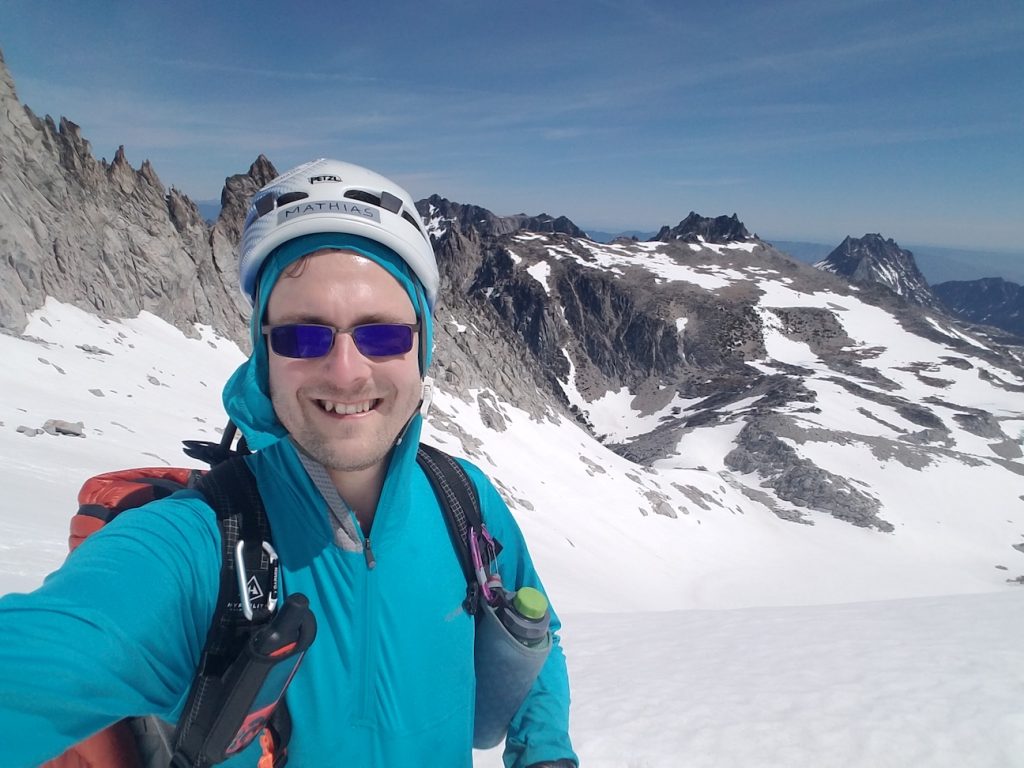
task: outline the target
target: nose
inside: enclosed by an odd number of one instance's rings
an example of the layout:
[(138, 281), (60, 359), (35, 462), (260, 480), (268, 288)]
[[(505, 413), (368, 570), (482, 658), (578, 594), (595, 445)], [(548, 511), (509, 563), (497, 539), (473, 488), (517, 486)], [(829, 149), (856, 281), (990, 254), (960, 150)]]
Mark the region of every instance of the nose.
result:
[(370, 362), (357, 348), (350, 333), (337, 333), (331, 350), (323, 359), (332, 380), (339, 385), (358, 383), (369, 377), (370, 373)]

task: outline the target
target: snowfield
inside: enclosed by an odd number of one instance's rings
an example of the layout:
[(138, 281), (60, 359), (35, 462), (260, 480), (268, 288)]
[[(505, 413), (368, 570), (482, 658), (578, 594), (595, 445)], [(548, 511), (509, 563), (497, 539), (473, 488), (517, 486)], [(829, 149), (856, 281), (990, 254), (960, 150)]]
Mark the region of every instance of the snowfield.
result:
[[(682, 439), (677, 455), (651, 468), (638, 467), (610, 452), (571, 422), (535, 421), (506, 404), (496, 403), (507, 429), (497, 434), (483, 426), (478, 401), (494, 395), (480, 390), (457, 398), (440, 392), (425, 438), (452, 452), (463, 453), (461, 441), (439, 427), (448, 418), (482, 443), (472, 459), (494, 478), (512, 504), (562, 621), (573, 690), (572, 734), (585, 768), (962, 766), (1000, 768), (1024, 764), (1024, 585), (1008, 581), (1024, 572), (1024, 554), (1009, 545), (1024, 542), (1024, 477), (1014, 487), (1003, 473), (949, 459), (917, 472), (897, 462), (879, 463), (865, 445), (793, 444), (837, 475), (856, 473), (885, 504), (882, 516), (897, 526), (889, 535), (812, 513), (813, 526), (785, 522), (748, 498), (729, 482), (722, 460), (738, 430), (736, 423), (695, 431)], [(52, 301), (32, 316), (24, 339), (0, 335), (0, 473), (0, 592), (31, 590), (62, 561), (78, 486), (90, 474), (128, 466), (191, 464), (179, 451), (182, 438), (218, 439), (223, 420), (219, 388), (243, 356), (234, 344), (201, 327), (191, 339), (151, 315), (114, 323)], [(618, 435), (638, 434), (628, 392), (619, 392), (594, 407), (599, 422)], [(943, 369), (960, 402), (993, 394), (976, 376)], [(83, 422), (84, 437), (26, 435), (17, 428), (40, 428), (49, 418)], [(785, 346), (781, 335), (771, 339), (772, 353), (813, 368), (816, 360), (806, 345)], [(841, 412), (842, 388), (814, 378), (824, 413)], [(850, 411), (848, 429), (883, 435), (881, 424)], [(1003, 400), (986, 405), (1007, 415), (1005, 425), (1024, 430), (1024, 419)], [(909, 387), (914, 375), (889, 369), (899, 361), (882, 357), (871, 362)], [(500, 767), (500, 749), (476, 753), (476, 768)], [(661, 494), (676, 517), (651, 513), (652, 494)], [(913, 427), (879, 405), (874, 413), (900, 429)], [(893, 345), (932, 343), (890, 335)], [(957, 450), (986, 451), (981, 440)], [(938, 344), (913, 355), (944, 353)]]

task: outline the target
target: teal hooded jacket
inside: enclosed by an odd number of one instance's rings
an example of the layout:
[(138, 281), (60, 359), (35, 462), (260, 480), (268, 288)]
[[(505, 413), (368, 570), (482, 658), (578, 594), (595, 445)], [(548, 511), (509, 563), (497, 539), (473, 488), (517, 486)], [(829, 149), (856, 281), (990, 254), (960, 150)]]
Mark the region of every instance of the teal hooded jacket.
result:
[[(318, 634), (286, 695), (294, 725), (288, 768), (343, 768), (470, 767), (475, 694), (474, 619), (461, 608), (467, 586), (437, 498), (415, 459), (422, 419), (416, 415), (393, 451), (368, 543), (355, 523), (356, 546), (339, 544), (338, 523), (291, 440), (282, 432), (266, 396), (266, 350), (257, 342), (253, 355), (225, 387), (225, 405), (257, 451), (247, 459), (263, 498), (280, 562), (282, 594), (305, 593), (318, 621)], [(0, 597), (0, 753), (4, 767), (35, 766), (124, 716), (154, 715), (175, 723), (181, 715), (215, 607), (220, 575), (220, 533), (212, 510), (198, 493), (187, 491), (121, 515), (83, 543), (34, 593)], [(558, 619), (552, 612), (554, 644), (539, 677), (510, 725), (503, 758), (507, 767), (520, 768), (542, 761), (575, 757), (568, 735), (569, 692), (565, 659), (557, 639)], [(485, 524), (503, 546), (496, 564), (506, 587), (542, 586), (517, 525), (499, 494), (479, 469), (462, 461), (479, 493)], [(232, 768), (256, 766), (258, 744), (223, 765)]]
[[(475, 689), (473, 658), (474, 619), (462, 610), (466, 584), (434, 493), (414, 459), (414, 428), (394, 455), (371, 533), (375, 565), (371, 568), (363, 551), (347, 551), (336, 545), (328, 506), (308, 476), (289, 439), (280, 440), (249, 459), (263, 495), (281, 563), (283, 592), (307, 594), (318, 621), (318, 634), (286, 696), (295, 725), (290, 750), (290, 768), (439, 766), (470, 767)], [(0, 599), (0, 748), (5, 766), (35, 766), (122, 716), (153, 714), (174, 723), (180, 716), (213, 613), (220, 572), (219, 532), (211, 509), (196, 495), (181, 495), (124, 514), (90, 538), (34, 593)], [(506, 743), (505, 763), (520, 768), (542, 760), (574, 756), (568, 738), (568, 688), (564, 657), (556, 644), (529, 696), (512, 723)], [(504, 547), (497, 561), (504, 584), (542, 588), (516, 524), (496, 491), (477, 469), (466, 465), (479, 492), (487, 525)], [(225, 766), (256, 766), (253, 747)]]

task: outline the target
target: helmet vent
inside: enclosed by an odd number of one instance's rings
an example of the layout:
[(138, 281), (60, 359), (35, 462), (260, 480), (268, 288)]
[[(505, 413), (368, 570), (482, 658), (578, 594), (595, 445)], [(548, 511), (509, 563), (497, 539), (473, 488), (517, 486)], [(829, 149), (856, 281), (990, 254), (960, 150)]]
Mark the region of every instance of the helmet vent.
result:
[(276, 198), (272, 193), (263, 195), (254, 201), (254, 205), (257, 216), (256, 218), (260, 218), (278, 208), (308, 197), (308, 193), (298, 191), (283, 194)]
[(281, 207), (306, 198), (310, 196), (306, 192), (296, 191), (283, 194), (277, 198), (276, 203), (277, 207)]
[(347, 198), (353, 199), (379, 207), (381, 207), (381, 198), (370, 193), (360, 190), (349, 190), (343, 195)]
[(255, 210), (257, 214), (257, 218), (262, 217), (274, 209), (275, 205), (273, 194), (266, 194), (261, 196), (254, 201)]
[(381, 201), (380, 206), (385, 209), (393, 213), (397, 213), (401, 209), (403, 204), (400, 198), (384, 190), (381, 194)]
[(420, 227), (415, 220), (411, 214), (407, 211), (403, 211), (402, 217), (416, 229), (419, 234), (420, 232)]

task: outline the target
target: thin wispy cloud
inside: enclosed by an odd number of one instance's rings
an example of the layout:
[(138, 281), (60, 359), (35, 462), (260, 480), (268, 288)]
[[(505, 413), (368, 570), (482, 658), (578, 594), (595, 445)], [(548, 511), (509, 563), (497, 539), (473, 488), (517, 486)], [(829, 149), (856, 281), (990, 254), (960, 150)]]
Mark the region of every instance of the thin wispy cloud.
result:
[(376, 76), (343, 72), (322, 68), (309, 68), (297, 69), (286, 67), (253, 67), (220, 62), (185, 59), (154, 59), (154, 63), (188, 72), (228, 75), (265, 80), (298, 81), (316, 84), (331, 83), (350, 83), (360, 85), (380, 85), (384, 80)]
[[(204, 6), (202, 26), (180, 12), (140, 5), (106, 17), (72, 5), (57, 30), (41, 5), (0, 6), (0, 42), (23, 99), (36, 111), (66, 115), (79, 124), (98, 154), (108, 156), (122, 143), (134, 164), (149, 156), (161, 178), (198, 198), (215, 198), (226, 175), (244, 170), (256, 155), (264, 152), (281, 168), (321, 154), (354, 160), (407, 180), (419, 196), (433, 193), (510, 212), (547, 210), (609, 229), (613, 219), (627, 229), (678, 220), (688, 210), (737, 212), (766, 231), (820, 231), (848, 226), (844, 216), (855, 209), (858, 221), (901, 222), (940, 229), (952, 205), (988, 233), (1005, 232), (994, 213), (1000, 200), (1021, 200), (1020, 172), (1024, 172), (1024, 92), (1014, 74), (1024, 70), (1024, 6), (1005, 0), (924, 3), (907, 0), (788, 0), (767, 4), (747, 0), (683, 7), (668, 0), (539, 2), (493, 5), (447, 0), (429, 6), (399, 0), (388, 9), (404, 21), (399, 28), (379, 14), (357, 19), (347, 8), (324, 6), (319, 14), (240, 15), (223, 6)], [(989, 245), (1010, 248), (1010, 234), (999, 234)], [(56, 45), (63, 52), (60, 64), (45, 52)]]

